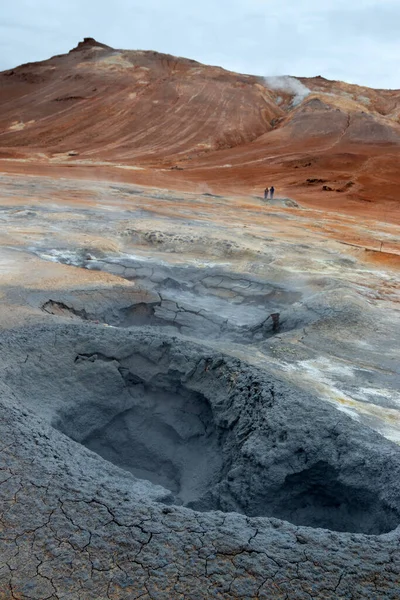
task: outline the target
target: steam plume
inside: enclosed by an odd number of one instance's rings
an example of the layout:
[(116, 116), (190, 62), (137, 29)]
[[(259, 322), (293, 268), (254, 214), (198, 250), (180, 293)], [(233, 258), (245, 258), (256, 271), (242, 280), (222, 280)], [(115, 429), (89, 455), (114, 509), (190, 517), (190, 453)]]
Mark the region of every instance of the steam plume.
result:
[(271, 76), (265, 78), (265, 82), (267, 87), (274, 90), (285, 92), (289, 94), (293, 95), (292, 105), (295, 106), (302, 102), (306, 96), (308, 96), (311, 92), (303, 83), (294, 77), (288, 76)]

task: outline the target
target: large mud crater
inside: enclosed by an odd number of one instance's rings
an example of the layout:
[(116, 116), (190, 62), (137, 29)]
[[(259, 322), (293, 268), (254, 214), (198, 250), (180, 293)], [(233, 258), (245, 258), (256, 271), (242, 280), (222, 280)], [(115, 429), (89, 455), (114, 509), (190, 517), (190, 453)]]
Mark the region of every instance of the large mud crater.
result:
[[(71, 437), (76, 437), (75, 429), (80, 430), (81, 443), (107, 460), (129, 471), (134, 475), (165, 487), (174, 494), (174, 502), (190, 505), (200, 505), (204, 496), (221, 478), (222, 459), (219, 438), (209, 402), (201, 393), (188, 390), (175, 381), (165, 382), (164, 387), (146, 384), (143, 379), (120, 366), (120, 372), (125, 381), (131, 397), (129, 408), (115, 414), (109, 406), (90, 407), (91, 422), (101, 422), (100, 426), (93, 429), (89, 424), (89, 433), (85, 433), (86, 410), (78, 415), (72, 413), (66, 414), (58, 424), (58, 428)], [(84, 360), (79, 356), (78, 361)]]
[(253, 517), (275, 517), (295, 524), (358, 533), (381, 534), (395, 529), (400, 521), (400, 452), (396, 446), (317, 399), (291, 388), (270, 374), (265, 374), (239, 361), (220, 355), (177, 337), (163, 336), (145, 330), (132, 332), (89, 325), (74, 325), (38, 330), (30, 338), (12, 339), (8, 354), (18, 353), (19, 344), (30, 349), (29, 358), (9, 365), (6, 382), (31, 406), (61, 432), (138, 478), (148, 480), (165, 488), (165, 502), (204, 511), (238, 512)]

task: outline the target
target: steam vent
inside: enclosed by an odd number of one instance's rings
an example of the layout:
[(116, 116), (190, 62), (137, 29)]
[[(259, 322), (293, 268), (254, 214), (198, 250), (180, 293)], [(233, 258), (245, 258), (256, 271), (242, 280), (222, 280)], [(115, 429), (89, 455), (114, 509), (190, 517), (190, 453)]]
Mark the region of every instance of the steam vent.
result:
[[(400, 91), (374, 90), (317, 77), (309, 79), (253, 77), (154, 52), (117, 50), (88, 37), (69, 53), (0, 72), (0, 600), (400, 600), (400, 394), (399, 229)], [(276, 196), (264, 199), (264, 189), (273, 185)]]

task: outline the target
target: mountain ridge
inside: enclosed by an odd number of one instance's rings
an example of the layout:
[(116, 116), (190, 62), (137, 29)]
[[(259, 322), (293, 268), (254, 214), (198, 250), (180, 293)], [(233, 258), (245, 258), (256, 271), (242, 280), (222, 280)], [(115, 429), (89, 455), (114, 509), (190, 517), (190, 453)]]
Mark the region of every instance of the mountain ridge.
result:
[[(65, 169), (114, 168), (126, 167), (123, 178), (153, 185), (194, 190), (203, 185), (217, 192), (259, 195), (265, 186), (273, 183), (281, 193), (312, 205), (335, 210), (379, 211), (382, 201), (392, 215), (400, 210), (398, 192), (400, 177), (396, 167), (400, 154), (400, 90), (379, 90), (318, 77), (308, 78), (269, 78), (237, 73), (188, 59), (152, 51), (114, 49), (91, 38), (86, 38), (68, 53), (35, 63), (29, 63), (0, 73), (0, 167), (9, 170), (12, 162), (25, 161), (41, 168)], [(291, 89), (294, 84), (302, 87), (302, 95)], [(380, 199), (370, 191), (379, 187)]]

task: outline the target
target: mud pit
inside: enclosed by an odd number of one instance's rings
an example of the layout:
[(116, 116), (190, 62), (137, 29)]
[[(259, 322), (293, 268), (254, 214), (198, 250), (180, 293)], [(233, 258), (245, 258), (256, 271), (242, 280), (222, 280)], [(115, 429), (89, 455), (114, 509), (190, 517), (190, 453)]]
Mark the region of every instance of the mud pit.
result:
[(201, 346), (185, 343), (178, 337), (154, 335), (147, 331), (129, 332), (86, 325), (38, 329), (29, 340), (30, 358), (16, 367), (11, 358), (25, 338), (13, 337), (6, 374), (8, 385), (59, 431), (137, 477), (165, 487), (162, 502), (206, 511), (215, 510), (242, 513), (250, 517), (276, 517), (296, 524), (357, 533), (381, 534), (395, 529), (400, 521), (399, 490), (400, 472), (392, 444), (328, 406), (289, 387), (274, 377), (222, 355), (214, 355)]
[[(101, 405), (90, 406), (87, 414), (84, 406), (77, 415), (75, 411), (63, 416), (55, 426), (61, 431), (113, 463), (130, 472), (137, 477), (162, 486), (173, 492), (176, 502), (191, 506), (208, 506), (204, 498), (220, 478), (222, 461), (219, 438), (213, 419), (210, 404), (200, 393), (188, 390), (172, 377), (163, 388), (147, 385), (145, 381), (124, 367), (119, 367), (119, 371), (124, 379), (129, 393), (132, 399), (128, 409), (115, 414), (111, 406), (105, 407)], [(88, 359), (79, 356), (78, 361), (86, 360), (93, 361), (93, 371), (96, 372), (96, 356)], [(100, 423), (99, 427), (93, 428), (93, 423)], [(120, 404), (117, 398), (116, 405)]]

